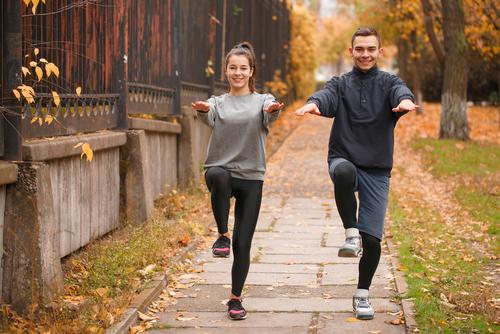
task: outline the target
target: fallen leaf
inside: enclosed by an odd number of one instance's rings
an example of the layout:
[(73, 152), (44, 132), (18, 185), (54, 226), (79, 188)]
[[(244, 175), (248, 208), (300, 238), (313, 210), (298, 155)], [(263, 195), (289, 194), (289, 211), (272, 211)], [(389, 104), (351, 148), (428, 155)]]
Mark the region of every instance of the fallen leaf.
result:
[(139, 311), (137, 311), (137, 315), (140, 320), (145, 321), (150, 321), (158, 319), (157, 317), (153, 317), (145, 314)]

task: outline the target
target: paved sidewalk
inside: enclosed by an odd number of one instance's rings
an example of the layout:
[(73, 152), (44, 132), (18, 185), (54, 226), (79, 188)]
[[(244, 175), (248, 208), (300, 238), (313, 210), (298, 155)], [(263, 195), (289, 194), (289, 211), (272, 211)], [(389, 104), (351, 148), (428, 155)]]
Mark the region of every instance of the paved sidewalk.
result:
[(390, 300), (396, 294), (388, 255), (384, 252), (371, 289), (371, 300), (376, 311), (375, 319), (370, 321), (358, 321), (353, 318), (351, 302), (352, 295), (356, 288), (358, 259), (338, 258), (337, 252), (344, 239), (342, 224), (336, 210), (326, 164), (326, 150), (331, 120), (308, 116), (269, 161), (262, 209), (252, 248), (252, 262), (246, 284), (243, 304), (249, 313), (245, 321), (231, 321), (226, 316), (224, 302), (230, 291), (230, 274), (232, 259), (213, 258), (209, 249), (201, 252), (193, 262), (203, 272), (193, 275), (187, 275), (184, 283), (195, 283), (191, 288), (182, 291), (184, 295), (197, 298), (181, 298), (176, 305), (170, 305), (166, 311), (160, 314), (156, 329), (147, 333), (240, 333), (276, 334), (285, 333), (357, 333), (405, 333), (404, 325), (394, 325), (389, 322), (398, 318), (397, 313), (401, 311), (400, 305)]

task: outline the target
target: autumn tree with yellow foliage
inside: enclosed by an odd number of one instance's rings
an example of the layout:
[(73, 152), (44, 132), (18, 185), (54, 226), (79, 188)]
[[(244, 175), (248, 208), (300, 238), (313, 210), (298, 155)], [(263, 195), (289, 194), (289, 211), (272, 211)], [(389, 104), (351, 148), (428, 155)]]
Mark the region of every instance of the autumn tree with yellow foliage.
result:
[(290, 88), (290, 92), (295, 99), (302, 99), (306, 98), (314, 92), (316, 84), (315, 73), (317, 65), (317, 55), (316, 26), (314, 17), (304, 5), (299, 3), (291, 6), (290, 15), (291, 30), (290, 35), (289, 72), (287, 76)]

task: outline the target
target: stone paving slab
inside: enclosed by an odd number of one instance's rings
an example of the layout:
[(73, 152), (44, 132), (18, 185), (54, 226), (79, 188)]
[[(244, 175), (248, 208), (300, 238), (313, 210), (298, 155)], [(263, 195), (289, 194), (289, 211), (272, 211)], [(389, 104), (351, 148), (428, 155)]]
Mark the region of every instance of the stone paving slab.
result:
[(325, 232), (320, 231), (304, 233), (298, 232), (285, 232), (281, 231), (278, 235), (273, 229), (273, 232), (255, 232), (254, 236), (254, 240), (257, 239), (266, 239), (270, 240), (277, 239), (300, 240), (308, 239), (313, 240), (320, 240)]
[[(405, 333), (404, 325), (396, 325), (388, 324), (391, 320), (395, 319), (395, 316), (391, 316), (383, 313), (377, 313), (374, 319), (369, 321), (358, 321), (352, 322), (347, 320), (348, 318), (352, 318), (352, 314), (346, 313), (332, 313), (327, 314), (320, 314), (317, 326), (317, 334), (354, 334), (369, 333), (369, 331), (374, 331), (381, 330), (380, 334), (401, 334)], [(339, 325), (342, 325), (341, 329)]]
[(312, 247), (316, 246), (317, 247), (321, 246), (321, 239), (302, 239), (302, 240), (295, 238), (291, 239), (287, 238), (274, 238), (270, 239), (260, 238), (254, 238), (252, 245), (252, 247), (284, 247), (297, 248)]
[(351, 258), (338, 258), (335, 251), (331, 254), (316, 255), (312, 257), (307, 254), (264, 254), (259, 258), (259, 263), (278, 263), (301, 264), (318, 264), (341, 263), (350, 263), (354, 264), (358, 263), (359, 259)]
[[(287, 273), (257, 273), (250, 270), (245, 284), (254, 285), (272, 285), (276, 284), (295, 285), (305, 285), (316, 284), (316, 274), (307, 274), (297, 273), (293, 274)], [(217, 272), (209, 272), (201, 273), (200, 276), (204, 284), (231, 284), (231, 276), (229, 270), (225, 275)]]
[(298, 233), (302, 235), (305, 235), (319, 233), (332, 232), (337, 230), (338, 232), (339, 228), (331, 225), (320, 226), (314, 225), (310, 226), (290, 225), (286, 225), (277, 223), (273, 228), (273, 232), (293, 232)]
[[(174, 327), (185, 327), (187, 322), (191, 326), (195, 326), (203, 328), (217, 327), (218, 328), (264, 328), (266, 327), (279, 328), (300, 327), (311, 322), (313, 316), (309, 313), (303, 313), (299, 314), (289, 313), (282, 313), (272, 312), (274, 313), (255, 312), (250, 315), (252, 321), (245, 321), (241, 322), (229, 321), (224, 313), (220, 312), (170, 312), (168, 313), (163, 313), (159, 315), (158, 323)], [(180, 315), (184, 318), (192, 319), (194, 320), (183, 321), (175, 320)]]
[[(251, 272), (256, 273), (287, 273), (316, 274), (318, 271), (318, 265), (303, 265), (269, 264), (255, 263), (251, 265)], [(223, 263), (218, 263), (215, 262), (211, 263), (206, 263), (202, 266), (197, 266), (194, 268), (203, 270), (205, 272), (213, 272), (226, 273), (228, 272), (228, 268), (227, 264)]]
[(280, 247), (272, 246), (274, 247), (264, 247), (261, 251), (262, 254), (287, 254), (294, 255), (300, 253), (314, 256), (319, 255), (328, 255), (332, 256), (337, 254), (338, 251), (339, 250), (331, 247)]
[[(357, 284), (358, 272), (357, 267), (350, 264), (335, 264), (331, 265), (325, 265), (323, 271), (323, 275), (321, 284), (326, 285), (336, 285), (353, 284)], [(381, 285), (388, 284), (393, 277), (389, 272), (388, 265), (386, 264), (379, 264), (377, 270), (373, 279), (372, 284), (379, 284)]]
[[(352, 313), (352, 298), (340, 299), (308, 298), (258, 298), (250, 297), (245, 299), (245, 308), (249, 311), (254, 311), (267, 312), (271, 311), (276, 312), (347, 312)], [(400, 309), (399, 305), (392, 303), (388, 299), (376, 298), (370, 298), (372, 304), (376, 312), (390, 312), (399, 311)]]
[[(258, 328), (244, 328), (238, 329), (237, 334), (300, 334), (308, 334), (308, 327), (299, 327), (281, 328), (263, 327)], [(173, 333), (178, 334), (228, 334), (228, 328), (170, 328), (172, 329), (152, 330), (146, 333), (157, 334)]]
[[(314, 297), (329, 299), (334, 298), (351, 298), (356, 289), (356, 285), (331, 285), (299, 286), (273, 285), (265, 286), (258, 286), (246, 285), (244, 289), (245, 298), (250, 297), (268, 298), (285, 297), (291, 298)], [(215, 297), (217, 309), (222, 310), (224, 309), (219, 307), (219, 301), (227, 297), (230, 289), (230, 285), (210, 285), (199, 283), (190, 288), (179, 290), (186, 296), (194, 294), (197, 296), (196, 303), (203, 303), (207, 307), (214, 304)], [(386, 298), (390, 297), (394, 294), (385, 288), (385, 286), (375, 284), (370, 289), (370, 295), (375, 298)], [(177, 301), (181, 303), (184, 301), (189, 301), (189, 298), (184, 298)]]

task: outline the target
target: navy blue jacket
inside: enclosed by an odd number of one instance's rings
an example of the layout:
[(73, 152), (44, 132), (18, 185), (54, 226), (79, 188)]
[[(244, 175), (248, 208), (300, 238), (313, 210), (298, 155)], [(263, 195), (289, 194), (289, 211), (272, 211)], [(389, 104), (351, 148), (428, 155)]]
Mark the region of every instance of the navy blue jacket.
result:
[(347, 159), (360, 168), (372, 174), (389, 176), (393, 165), (394, 135), (394, 129), (399, 118), (404, 112), (393, 112), (392, 108), (396, 107), (404, 98), (414, 100), (413, 94), (400, 78), (375, 67), (366, 72), (361, 71), (354, 67), (353, 70), (340, 76), (333, 77), (328, 81), (323, 89), (316, 92), (308, 99), (308, 103), (315, 103), (323, 116), (331, 118), (335, 117), (330, 136), (328, 158), (328, 162), (335, 158), (340, 157)]

